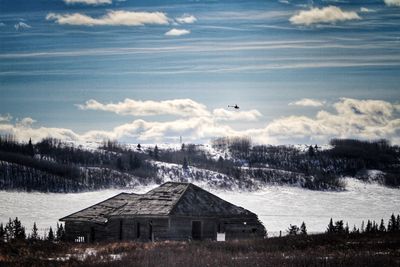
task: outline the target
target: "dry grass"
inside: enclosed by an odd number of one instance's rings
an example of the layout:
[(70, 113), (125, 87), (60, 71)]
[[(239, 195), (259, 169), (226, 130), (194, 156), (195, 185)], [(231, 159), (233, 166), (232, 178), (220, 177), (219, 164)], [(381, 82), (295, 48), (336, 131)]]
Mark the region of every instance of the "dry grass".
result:
[(32, 243), (24, 242), (4, 244), (0, 244), (0, 264), (16, 266), (135, 266), (194, 266), (323, 266), (400, 266), (400, 234), (387, 234), (337, 235), (331, 235), (323, 234), (319, 235), (273, 238), (262, 240), (245, 240), (220, 243), (208, 241), (204, 242), (174, 242), (170, 241), (151, 243), (124, 242), (114, 243), (80, 244), (40, 242)]

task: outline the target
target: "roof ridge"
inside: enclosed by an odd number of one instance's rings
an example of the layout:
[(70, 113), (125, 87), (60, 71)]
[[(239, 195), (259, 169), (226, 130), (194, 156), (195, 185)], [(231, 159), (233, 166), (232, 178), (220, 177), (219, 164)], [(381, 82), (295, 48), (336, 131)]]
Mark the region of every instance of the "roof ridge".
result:
[(178, 203), (186, 193), (187, 192), (189, 187), (191, 186), (195, 186), (194, 185), (193, 183), (184, 183), (188, 185), (187, 186), (178, 199), (172, 204), (172, 208), (169, 212), (168, 215), (170, 215), (177, 205)]

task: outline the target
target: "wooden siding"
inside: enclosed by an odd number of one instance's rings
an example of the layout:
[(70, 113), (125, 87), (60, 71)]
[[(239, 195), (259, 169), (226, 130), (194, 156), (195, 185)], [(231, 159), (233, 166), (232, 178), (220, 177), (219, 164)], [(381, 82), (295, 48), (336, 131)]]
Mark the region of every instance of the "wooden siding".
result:
[[(263, 238), (265, 234), (265, 227), (259, 222), (257, 218), (251, 217), (229, 218), (177, 216), (172, 216), (168, 218), (157, 218), (147, 217), (127, 218), (113, 219), (104, 224), (99, 224), (84, 222), (65, 222), (67, 240), (74, 241), (78, 236), (83, 236), (86, 242), (129, 240), (145, 241), (174, 240), (192, 240), (192, 221), (201, 221), (201, 240), (216, 240), (217, 231), (226, 233), (226, 240), (256, 238)], [(138, 237), (138, 224), (140, 224), (140, 234)]]

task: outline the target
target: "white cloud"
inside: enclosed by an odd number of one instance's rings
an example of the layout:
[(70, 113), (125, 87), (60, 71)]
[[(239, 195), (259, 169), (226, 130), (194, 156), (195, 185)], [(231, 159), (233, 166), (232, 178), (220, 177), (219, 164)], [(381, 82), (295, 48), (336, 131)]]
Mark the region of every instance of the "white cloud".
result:
[(240, 120), (245, 121), (255, 121), (259, 119), (262, 115), (259, 111), (252, 109), (254, 110), (242, 111), (232, 111), (220, 108), (221, 109), (214, 109), (212, 113), (212, 114), (217, 121), (236, 121)]
[(384, 0), (385, 4), (389, 6), (400, 6), (400, 0)]
[(139, 26), (147, 24), (155, 24), (164, 25), (169, 24), (168, 19), (165, 13), (159, 12), (138, 12), (124, 11), (110, 11), (102, 17), (96, 18), (91, 17), (84, 14), (77, 13), (69, 14), (63, 14), (49, 13), (46, 17), (47, 20), (53, 20), (57, 23), (63, 25), (73, 25), (96, 26)]
[(375, 12), (375, 10), (364, 7), (361, 7), (360, 10), (360, 12), (366, 13), (370, 13)]
[(10, 114), (6, 114), (4, 115), (0, 114), (0, 123), (3, 122), (8, 122), (12, 120), (12, 116)]
[(37, 121), (29, 117), (26, 117), (24, 118), (19, 121), (17, 121), (17, 125), (19, 125), (23, 127), (29, 127), (33, 125), (33, 124)]
[(67, 4), (80, 4), (95, 5), (112, 4), (112, 0), (65, 0), (63, 1)]
[[(203, 116), (196, 116), (197, 112), (190, 112), (185, 120), (178, 120), (163, 122), (148, 122), (141, 119), (115, 128), (111, 132), (93, 131), (86, 134), (85, 138), (101, 137), (110, 136), (117, 139), (125, 137), (149, 141), (172, 140), (178, 136), (183, 135), (189, 139), (195, 141), (201, 140), (206, 141), (216, 136), (251, 136), (255, 142), (264, 143), (292, 143), (303, 142), (308, 143), (312, 142), (327, 143), (332, 138), (387, 139), (396, 144), (400, 144), (400, 105), (380, 100), (362, 100), (343, 98), (333, 104), (334, 111), (319, 110), (314, 117), (302, 116), (289, 116), (277, 119), (260, 128), (254, 128), (242, 131), (235, 130), (224, 122), (231, 120), (256, 120), (262, 115), (256, 110), (235, 112), (221, 109), (214, 109), (211, 113), (202, 107)], [(193, 102), (200, 106), (201, 103)]]
[(96, 137), (100, 140), (102, 139), (111, 137), (116, 139), (129, 138), (136, 140), (157, 142), (162, 141), (177, 140), (179, 136), (184, 136), (191, 140), (202, 140), (210, 138), (213, 136), (219, 136), (224, 135), (231, 130), (230, 127), (224, 126), (218, 127), (212, 119), (204, 117), (200, 117), (198, 118), (192, 118), (181, 120), (176, 120), (164, 122), (149, 122), (142, 120), (136, 120), (131, 123), (124, 124), (115, 128), (110, 132), (98, 131), (91, 131), (85, 134), (85, 137), (89, 139)]
[(31, 26), (26, 23), (23, 22), (19, 22), (14, 25), (15, 30), (17, 30), (17, 31), (31, 28)]
[(76, 104), (77, 107), (82, 110), (92, 110), (112, 112), (120, 115), (143, 116), (171, 115), (179, 117), (202, 117), (212, 119), (216, 121), (255, 121), (263, 115), (258, 111), (254, 109), (252, 110), (247, 110), (233, 111), (220, 108), (209, 111), (205, 105), (190, 99), (179, 99), (160, 101), (143, 101), (130, 99), (126, 99), (121, 102), (104, 104), (92, 99), (82, 104)]
[(318, 112), (315, 118), (300, 116), (291, 116), (276, 120), (266, 126), (265, 131), (269, 136), (288, 140), (298, 138), (305, 138), (311, 140), (322, 140), (325, 142), (332, 138), (351, 138), (374, 139), (386, 138), (395, 143), (400, 143), (400, 121), (399, 116), (400, 106), (385, 101), (377, 100), (360, 100), (344, 98), (333, 105), (335, 112), (329, 112), (322, 110)]
[(92, 99), (87, 101), (82, 105), (76, 105), (83, 110), (99, 110), (113, 112), (122, 115), (144, 116), (161, 115), (172, 115), (185, 117), (196, 116), (209, 116), (210, 114), (206, 106), (190, 99), (180, 99), (160, 101), (144, 101), (129, 99), (125, 99), (123, 102), (104, 104)]
[(36, 127), (35, 128), (32, 124), (36, 121), (31, 118), (27, 117), (22, 119), (23, 120), (18, 121), (14, 124), (8, 123), (4, 124), (0, 124), (0, 135), (10, 134), (14, 136), (19, 140), (29, 140), (29, 138), (36, 142), (44, 138), (48, 137), (52, 137), (68, 141), (77, 141), (81, 139), (80, 136), (69, 129), (58, 128)]
[(298, 101), (289, 103), (289, 105), (305, 106), (314, 107), (320, 107), (322, 106), (327, 102), (315, 99), (304, 98), (299, 100)]
[(304, 25), (308, 26), (313, 24), (324, 23), (333, 23), (350, 20), (357, 20), (362, 18), (354, 11), (344, 11), (339, 8), (340, 7), (332, 6), (321, 8), (312, 8), (309, 10), (305, 10), (301, 11), (294, 15), (289, 19), (292, 24), (299, 25)]
[(193, 23), (197, 21), (197, 18), (195, 16), (186, 14), (181, 17), (176, 18), (175, 20), (179, 23), (184, 24), (184, 23), (189, 24)]
[[(255, 119), (261, 116), (258, 111), (244, 111), (235, 115), (234, 111), (228, 111), (217, 109), (210, 112), (202, 104), (195, 102), (195, 106), (200, 105), (200, 108), (190, 108), (184, 116), (180, 114), (184, 118), (165, 121), (147, 121), (139, 119), (121, 125), (107, 131), (101, 130), (93, 130), (82, 134), (78, 134), (69, 129), (59, 128), (35, 127), (31, 118), (25, 118), (15, 123), (7, 122), (0, 124), (0, 134), (14, 134), (18, 139), (25, 140), (31, 139), (37, 141), (46, 137), (53, 137), (66, 140), (81, 141), (99, 141), (109, 138), (135, 142), (177, 142), (180, 136), (191, 142), (206, 142), (217, 136), (249, 136), (257, 143), (272, 143), (276, 144), (289, 143), (326, 143), (332, 138), (345, 138), (378, 139), (385, 138), (395, 144), (400, 144), (400, 105), (380, 100), (362, 100), (343, 98), (333, 104), (333, 111), (320, 110), (313, 116), (288, 116), (276, 119), (268, 123), (263, 127), (253, 128), (245, 130), (235, 130), (232, 126), (227, 124), (226, 118), (233, 119), (239, 117), (249, 119), (252, 112)], [(155, 108), (152, 106), (143, 110), (137, 108), (135, 114), (159, 114)], [(171, 107), (175, 110), (174, 114), (186, 109), (182, 107), (176, 108), (176, 104)], [(123, 113), (131, 114), (131, 111), (123, 109)], [(159, 105), (163, 101), (157, 102), (151, 101)], [(197, 115), (200, 110), (204, 115)], [(105, 107), (115, 110), (113, 106)]]
[(190, 34), (190, 31), (188, 30), (182, 29), (178, 29), (174, 28), (165, 33), (166, 36), (181, 36), (183, 35)]

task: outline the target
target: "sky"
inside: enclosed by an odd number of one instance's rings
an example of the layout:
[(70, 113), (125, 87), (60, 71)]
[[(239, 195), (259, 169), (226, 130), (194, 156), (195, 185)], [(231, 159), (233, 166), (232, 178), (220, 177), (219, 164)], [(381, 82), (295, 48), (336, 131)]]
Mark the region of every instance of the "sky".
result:
[[(178, 143), (181, 135), (184, 142), (206, 143), (214, 138), (224, 136), (248, 136), (256, 143), (271, 144), (327, 144), (331, 138), (387, 139), (394, 144), (400, 144), (400, 0), (306, 0), (235, 1), (87, 0), (0, 0), (0, 134), (11, 134), (23, 141), (51, 137), (80, 142), (114, 139), (130, 143)], [(227, 106), (238, 104), (239, 111)]]

